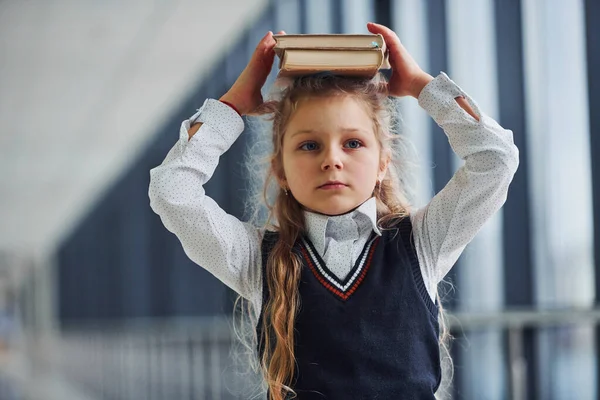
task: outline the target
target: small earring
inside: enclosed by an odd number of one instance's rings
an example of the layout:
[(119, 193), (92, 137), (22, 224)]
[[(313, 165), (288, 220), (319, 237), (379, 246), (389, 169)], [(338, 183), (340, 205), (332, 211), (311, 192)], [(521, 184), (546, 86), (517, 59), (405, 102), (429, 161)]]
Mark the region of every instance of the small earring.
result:
[(288, 196), (288, 192), (287, 188), (284, 187), (283, 189), (285, 193), (286, 196)]

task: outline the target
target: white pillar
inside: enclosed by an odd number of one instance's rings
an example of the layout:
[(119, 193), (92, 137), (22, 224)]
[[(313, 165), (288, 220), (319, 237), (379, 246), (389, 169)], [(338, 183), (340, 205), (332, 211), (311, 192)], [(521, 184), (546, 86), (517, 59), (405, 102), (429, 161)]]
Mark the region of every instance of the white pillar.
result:
[(305, 4), (307, 8), (306, 13), (307, 17), (306, 26), (307, 33), (332, 33), (333, 27), (332, 0), (307, 0)]
[(298, 0), (279, 0), (274, 2), (276, 25), (274, 34), (281, 30), (285, 31), (289, 34), (296, 34), (300, 33), (300, 8)]
[(366, 26), (367, 22), (373, 22), (375, 14), (372, 0), (347, 0), (342, 2), (342, 29), (344, 33), (369, 33)]
[[(493, 0), (481, 0), (476, 2), (465, 0), (450, 0), (447, 5), (448, 63), (450, 77), (462, 87), (479, 105), (486, 114), (498, 120), (498, 102), (494, 8)], [(491, 218), (467, 247), (461, 259), (458, 283), (459, 303), (463, 311), (494, 311), (503, 309), (504, 301), (502, 219), (502, 210)], [(503, 354), (503, 337), (501, 332), (495, 329), (466, 333), (468, 346), (463, 350), (462, 394), (465, 398), (480, 399), (506, 399)], [(455, 167), (462, 165), (463, 161), (455, 157)]]
[[(400, 126), (401, 134), (405, 134), (416, 152), (418, 166), (414, 176), (413, 205), (419, 207), (426, 205), (434, 195), (431, 132), (430, 117), (420, 107), (415, 99), (411, 97), (404, 97), (399, 99), (401, 120)], [(431, 71), (429, 65), (429, 59), (428, 55), (429, 41), (427, 25), (427, 8), (424, 0), (400, 0), (392, 3), (392, 22), (395, 31), (404, 45), (423, 70), (435, 76), (440, 71)]]
[[(593, 240), (590, 154), (584, 12), (582, 1), (540, 0), (522, 0), (526, 97), (530, 195), (531, 199), (534, 265), (537, 306), (543, 308), (592, 307), (594, 297)], [(596, 371), (593, 331), (591, 326), (565, 327), (557, 329), (544, 329), (539, 335), (539, 398), (550, 399), (572, 398), (583, 399), (597, 399), (595, 379)]]

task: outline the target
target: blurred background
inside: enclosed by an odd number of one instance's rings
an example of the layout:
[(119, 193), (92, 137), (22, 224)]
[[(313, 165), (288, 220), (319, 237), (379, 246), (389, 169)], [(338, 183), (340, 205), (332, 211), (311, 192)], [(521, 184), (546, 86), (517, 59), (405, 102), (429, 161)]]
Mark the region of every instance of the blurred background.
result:
[[(444, 296), (454, 334), (455, 375), (448, 399), (598, 399), (600, 264), (596, 255), (600, 247), (600, 214), (593, 211), (600, 201), (600, 164), (592, 155), (600, 146), (600, 2), (593, 0), (240, 0), (23, 1), (0, 1), (0, 400), (248, 399), (249, 378), (237, 375), (231, 358), (233, 293), (206, 271), (188, 260), (175, 236), (168, 232), (148, 205), (149, 170), (160, 163), (178, 138), (181, 121), (190, 117), (207, 97), (220, 98), (243, 69), (260, 38), (269, 30), (291, 33), (366, 33), (366, 21), (377, 21), (393, 28), (423, 69), (435, 76), (443, 70), (478, 102), (482, 110), (512, 131), (522, 159), (505, 205), (469, 245), (448, 278), (455, 287)], [(421, 158), (415, 204), (424, 206), (445, 184), (460, 164), (443, 133), (413, 99), (402, 99), (403, 132), (414, 142)], [(228, 212), (242, 218), (247, 187), (241, 159), (253, 134), (248, 131), (223, 158), (206, 191)]]

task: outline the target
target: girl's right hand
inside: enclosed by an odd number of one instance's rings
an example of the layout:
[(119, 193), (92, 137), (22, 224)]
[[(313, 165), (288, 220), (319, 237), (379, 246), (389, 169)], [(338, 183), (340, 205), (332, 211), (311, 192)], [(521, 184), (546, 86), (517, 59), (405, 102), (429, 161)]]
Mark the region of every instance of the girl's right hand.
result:
[[(275, 55), (274, 48), (276, 43), (273, 34), (270, 30), (261, 40), (257, 46), (249, 62), (229, 91), (219, 99), (221, 100), (230, 103), (237, 108), (240, 114), (245, 115), (250, 114), (263, 104), (263, 98), (261, 93), (261, 89), (265, 82), (271, 70)], [(279, 34), (285, 34), (282, 30)]]

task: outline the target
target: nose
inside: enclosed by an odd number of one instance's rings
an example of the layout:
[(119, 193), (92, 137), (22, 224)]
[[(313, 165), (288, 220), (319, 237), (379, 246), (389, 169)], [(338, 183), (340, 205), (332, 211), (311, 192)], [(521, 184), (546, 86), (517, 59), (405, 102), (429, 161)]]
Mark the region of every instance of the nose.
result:
[(334, 148), (330, 148), (324, 152), (324, 157), (322, 161), (321, 167), (324, 172), (331, 169), (335, 169), (339, 170), (343, 169), (343, 163), (341, 157), (340, 151)]

